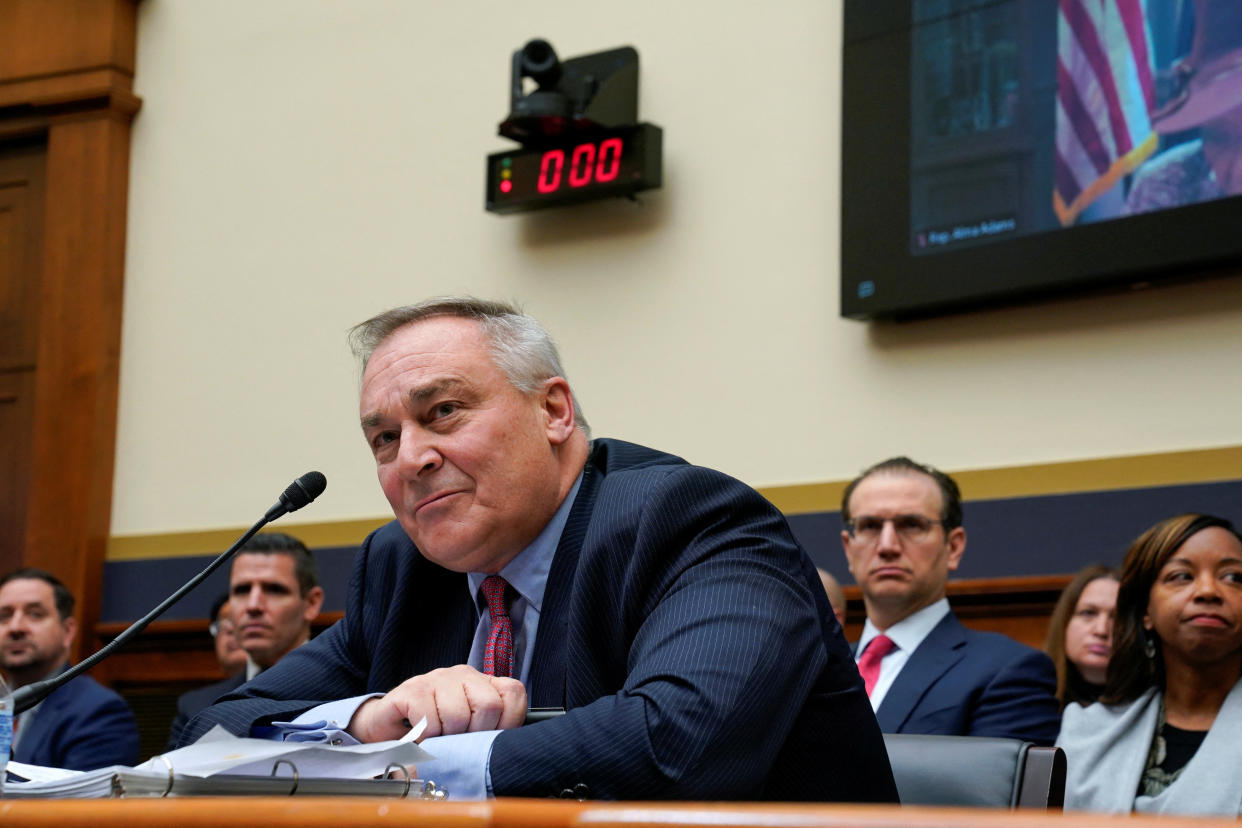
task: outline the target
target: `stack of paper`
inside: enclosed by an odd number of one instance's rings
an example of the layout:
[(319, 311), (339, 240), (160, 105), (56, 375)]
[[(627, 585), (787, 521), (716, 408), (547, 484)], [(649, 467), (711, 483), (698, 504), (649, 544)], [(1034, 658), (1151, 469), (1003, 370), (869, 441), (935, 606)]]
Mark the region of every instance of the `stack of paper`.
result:
[[(86, 772), (39, 767), (9, 761), (5, 796), (34, 798), (77, 797), (106, 797), (116, 795), (183, 795), (275, 793), (403, 795), (410, 786), (406, 780), (375, 780), (395, 768), (406, 768), (435, 758), (414, 743), (425, 726), (425, 719), (400, 740), (348, 746), (336, 746), (324, 743), (276, 741), (234, 737), (217, 727), (196, 743), (152, 758), (136, 768), (117, 766)], [(419, 782), (414, 795), (426, 793)], [(433, 798), (444, 798), (442, 790)], [(27, 781), (14, 781), (15, 776)]]

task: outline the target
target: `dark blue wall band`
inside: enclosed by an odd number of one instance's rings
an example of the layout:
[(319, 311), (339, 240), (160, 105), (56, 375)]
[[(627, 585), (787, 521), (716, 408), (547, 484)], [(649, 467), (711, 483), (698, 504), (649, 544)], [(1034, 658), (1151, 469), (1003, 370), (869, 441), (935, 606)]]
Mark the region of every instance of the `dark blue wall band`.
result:
[[(1218, 515), (1242, 526), (1242, 480), (1222, 482), (969, 501), (964, 505), (964, 522), (968, 535), (967, 549), (954, 579), (970, 579), (1069, 574), (1089, 563), (1119, 564), (1132, 540), (1158, 520), (1192, 510)], [(105, 564), (102, 622), (130, 621), (143, 615), (213, 559), (209, 556), (110, 561)], [(816, 563), (834, 573), (845, 583), (851, 583), (840, 544), (841, 519), (838, 511), (790, 515), (790, 526)], [(346, 588), (356, 546), (315, 549), (325, 596), (324, 611), (343, 611)], [(204, 619), (214, 598), (227, 589), (227, 573), (221, 569), (166, 614), (165, 619)]]

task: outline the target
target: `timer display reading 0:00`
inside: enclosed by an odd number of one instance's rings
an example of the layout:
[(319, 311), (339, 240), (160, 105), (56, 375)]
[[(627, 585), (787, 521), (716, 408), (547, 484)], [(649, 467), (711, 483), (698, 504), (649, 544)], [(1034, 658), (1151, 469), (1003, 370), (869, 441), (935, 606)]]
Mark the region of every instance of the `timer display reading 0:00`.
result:
[(490, 155), (488, 159), (488, 186), (486, 206), (488, 210), (504, 213), (522, 211), (606, 197), (628, 195), (641, 190), (660, 186), (661, 172), (660, 156), (662, 132), (650, 123), (611, 130), (602, 136), (597, 133), (592, 140), (577, 139), (562, 146), (524, 149)]
[[(612, 137), (601, 142), (597, 145), (593, 143), (584, 143), (575, 147), (570, 158), (567, 182), (569, 187), (581, 187), (591, 183), (604, 183), (615, 180), (618, 174), (624, 144), (620, 137)], [(537, 192), (546, 194), (556, 192), (562, 185), (562, 175), (565, 165), (565, 150), (555, 149), (544, 153), (540, 162), (539, 176), (536, 182)]]

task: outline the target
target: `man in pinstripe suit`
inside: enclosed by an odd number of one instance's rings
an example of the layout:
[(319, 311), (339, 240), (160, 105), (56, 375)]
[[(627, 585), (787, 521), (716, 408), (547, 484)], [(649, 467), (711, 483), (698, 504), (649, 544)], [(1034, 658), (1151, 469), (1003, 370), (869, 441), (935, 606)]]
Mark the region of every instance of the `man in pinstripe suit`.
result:
[[(881, 736), (847, 647), (811, 565), (774, 506), (736, 480), (651, 449), (612, 440), (591, 440), (550, 338), (534, 320), (503, 304), (450, 298), (390, 311), (356, 327), (351, 340), (362, 361), (361, 425), (397, 520), (368, 537), (357, 560), (344, 620), (190, 723), (187, 742), (217, 723), (242, 734), (287, 718), (330, 739), (372, 741), (399, 737), (421, 718), (429, 720), (423, 746), (437, 758), (417, 770), (449, 788), (455, 798), (503, 795), (645, 798), (895, 801), (896, 794)], [(564, 716), (522, 727), (528, 704), (566, 708)], [(503, 578), (506, 611), (476, 596), (496, 574)]]

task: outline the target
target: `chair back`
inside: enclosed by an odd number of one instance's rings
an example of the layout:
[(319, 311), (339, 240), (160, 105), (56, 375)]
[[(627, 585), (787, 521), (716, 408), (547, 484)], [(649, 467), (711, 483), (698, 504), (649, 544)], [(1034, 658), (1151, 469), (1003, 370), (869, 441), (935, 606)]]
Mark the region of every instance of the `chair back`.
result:
[(909, 734), (885, 734), (884, 739), (902, 804), (1053, 809), (1060, 809), (1064, 801), (1066, 766), (1064, 751), (1055, 747), (1040, 747), (1017, 739)]

